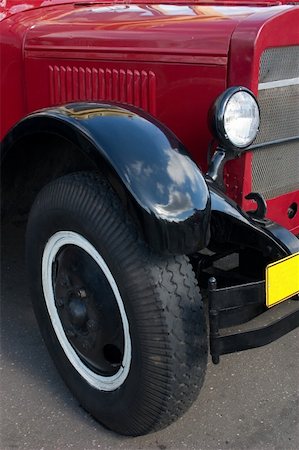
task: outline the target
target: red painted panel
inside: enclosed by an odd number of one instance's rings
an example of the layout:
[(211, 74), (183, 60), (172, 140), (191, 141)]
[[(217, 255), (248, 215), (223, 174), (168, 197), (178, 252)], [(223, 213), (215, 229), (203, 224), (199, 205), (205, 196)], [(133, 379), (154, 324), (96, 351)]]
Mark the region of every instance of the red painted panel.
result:
[[(299, 8), (292, 8), (279, 7), (275, 8), (267, 8), (261, 13), (249, 16), (237, 26), (232, 38), (229, 65), (229, 69), (228, 86), (241, 85), (248, 87), (257, 95), (258, 90), (259, 65), (261, 56), (266, 48), (293, 45), (299, 45)], [(252, 156), (251, 152), (247, 152), (241, 159), (241, 162), (237, 160), (229, 162), (228, 169), (230, 176), (234, 173), (237, 178), (238, 189), (237, 200), (244, 210), (252, 209), (253, 203), (244, 198), (252, 189), (252, 175), (251, 166)], [(287, 212), (289, 206), (294, 200), (299, 204), (299, 188), (296, 192), (282, 196), (267, 201), (268, 207), (268, 217), (284, 226), (298, 233), (299, 229), (299, 213), (292, 220), (288, 219)], [(234, 196), (234, 186), (228, 182), (228, 192), (230, 196)]]
[[(139, 106), (148, 111), (175, 132), (184, 143), (200, 166), (205, 170), (206, 166), (208, 144), (211, 138), (208, 128), (207, 112), (211, 104), (211, 99), (215, 99), (225, 88), (226, 68), (219, 66), (209, 67), (194, 65), (157, 64), (141, 63), (115, 63), (100, 61), (86, 62), (71, 60), (64, 66), (56, 65), (54, 61), (44, 58), (34, 58), (26, 62), (28, 105), (30, 111), (35, 110), (49, 106), (62, 104), (65, 97), (70, 102), (84, 100), (90, 95), (93, 102), (110, 100), (117, 92), (120, 98), (116, 101)], [(90, 92), (86, 87), (86, 74), (91, 74)], [(82, 77), (81, 86), (85, 86), (83, 90), (79, 88), (79, 81), (80, 73)], [(210, 78), (210, 86), (206, 85), (206, 78)], [(114, 82), (118, 82), (118, 89), (113, 88)], [(32, 74), (38, 72), (40, 77), (32, 77)], [(67, 81), (61, 83), (61, 74)], [(59, 92), (61, 88), (66, 89), (64, 93)]]
[[(286, 194), (274, 199), (268, 200), (267, 203), (269, 212), (268, 215), (269, 218), (287, 228), (295, 234), (299, 235), (299, 196), (298, 191)], [(295, 203), (297, 206), (297, 213), (291, 220), (288, 216), (288, 210), (290, 206)]]

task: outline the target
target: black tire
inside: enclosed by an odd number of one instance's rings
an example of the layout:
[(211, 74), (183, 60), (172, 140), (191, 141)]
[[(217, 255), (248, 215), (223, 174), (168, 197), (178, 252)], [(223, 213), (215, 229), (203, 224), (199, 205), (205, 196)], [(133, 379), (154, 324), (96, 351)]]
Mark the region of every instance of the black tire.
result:
[[(154, 254), (140, 238), (136, 229), (110, 185), (104, 177), (93, 173), (76, 173), (57, 179), (45, 187), (37, 197), (29, 217), (26, 240), (27, 263), (35, 313), (45, 342), (61, 375), (82, 406), (105, 426), (121, 434), (137, 436), (161, 429), (177, 419), (187, 410), (196, 398), (203, 383), (207, 361), (207, 339), (205, 319), (199, 290), (188, 258), (184, 256), (174, 256), (164, 257)], [(96, 250), (108, 266), (118, 287), (128, 321), (131, 355), (128, 375), (115, 390), (105, 391), (90, 384), (89, 379), (82, 376), (68, 358), (54, 329), (44, 295), (49, 285), (43, 280), (41, 264), (52, 236), (57, 236), (63, 229), (85, 238)], [(63, 267), (55, 272), (68, 270), (67, 258), (57, 263), (62, 254), (57, 252), (55, 263)], [(75, 315), (68, 302), (63, 314), (71, 314), (72, 325)], [(97, 372), (83, 358), (82, 365), (103, 377), (103, 372)], [(59, 249), (65, 256), (65, 249), (76, 251), (76, 246)], [(56, 278), (53, 282), (54, 298), (57, 294), (57, 283)], [(100, 300), (107, 308), (107, 299), (99, 295)], [(70, 275), (67, 282), (75, 284)], [(123, 376), (124, 368), (116, 372)], [(60, 315), (55, 297), (55, 307)], [(123, 339), (127, 339), (122, 327)], [(98, 300), (93, 300), (94, 304), (98, 305)], [(81, 334), (75, 339), (83, 339)], [(125, 327), (123, 320), (120, 326)]]

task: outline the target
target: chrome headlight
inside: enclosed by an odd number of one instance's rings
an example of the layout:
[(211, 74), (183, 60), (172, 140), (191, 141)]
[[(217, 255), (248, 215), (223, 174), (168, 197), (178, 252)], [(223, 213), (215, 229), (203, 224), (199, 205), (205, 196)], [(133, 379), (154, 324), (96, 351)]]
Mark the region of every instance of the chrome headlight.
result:
[(221, 95), (217, 99), (214, 105), (212, 116), (212, 126), (215, 136), (224, 148), (237, 149), (243, 149), (251, 145), (255, 138), (259, 130), (260, 118), (259, 107), (254, 95), (251, 91), (244, 87), (233, 87), (228, 89)]

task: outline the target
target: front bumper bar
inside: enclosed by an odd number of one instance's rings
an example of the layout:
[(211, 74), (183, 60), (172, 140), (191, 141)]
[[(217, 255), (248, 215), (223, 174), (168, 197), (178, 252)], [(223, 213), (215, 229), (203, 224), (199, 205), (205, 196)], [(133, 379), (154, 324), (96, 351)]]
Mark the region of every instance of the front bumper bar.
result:
[(263, 318), (269, 311), (275, 310), (279, 305), (267, 310), (265, 303), (265, 282), (263, 281), (218, 289), (216, 280), (213, 276), (209, 281), (209, 310), (210, 332), (210, 351), (213, 363), (218, 365), (221, 355), (263, 346), (281, 337), (299, 326), (299, 302), (293, 302), (299, 299), (298, 295), (293, 297), (289, 302), (293, 303), (290, 312), (281, 316), (277, 319), (268, 322), (262, 321), (261, 327), (254, 327), (248, 330), (248, 322), (246, 328), (244, 332), (241, 325), (237, 331), (226, 329), (224, 333), (220, 331), (229, 326), (246, 322), (253, 317)]

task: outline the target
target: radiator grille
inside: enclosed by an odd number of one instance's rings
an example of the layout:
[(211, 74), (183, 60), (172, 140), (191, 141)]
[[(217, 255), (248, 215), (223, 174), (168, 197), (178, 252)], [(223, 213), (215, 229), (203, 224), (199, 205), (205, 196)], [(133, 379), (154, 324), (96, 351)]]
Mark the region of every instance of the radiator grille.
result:
[(259, 82), (261, 83), (275, 81), (279, 80), (284, 79), (294, 78), (299, 76), (299, 46), (289, 46), (287, 47), (283, 47), (266, 49), (263, 53), (261, 59), (260, 65), (260, 69)]
[[(267, 88), (259, 90), (258, 97), (261, 113), (261, 130), (253, 144), (252, 177), (252, 191), (262, 193), (267, 200), (299, 189), (299, 139), (290, 140), (299, 136), (299, 84), (294, 84), (288, 86)], [(261, 59), (259, 83), (270, 82), (299, 77), (299, 46), (268, 49), (264, 52)], [(284, 140), (284, 142), (277, 143), (270, 145), (269, 142), (277, 141)], [(254, 149), (255, 145), (259, 147)]]
[(261, 193), (267, 200), (295, 190), (299, 188), (299, 140), (279, 144), (256, 150), (253, 152), (252, 169), (252, 191)]
[(258, 98), (260, 107), (261, 121), (260, 131), (253, 145), (269, 142), (276, 140), (295, 137), (299, 135), (299, 85), (293, 85), (284, 87), (268, 89), (259, 91)]

